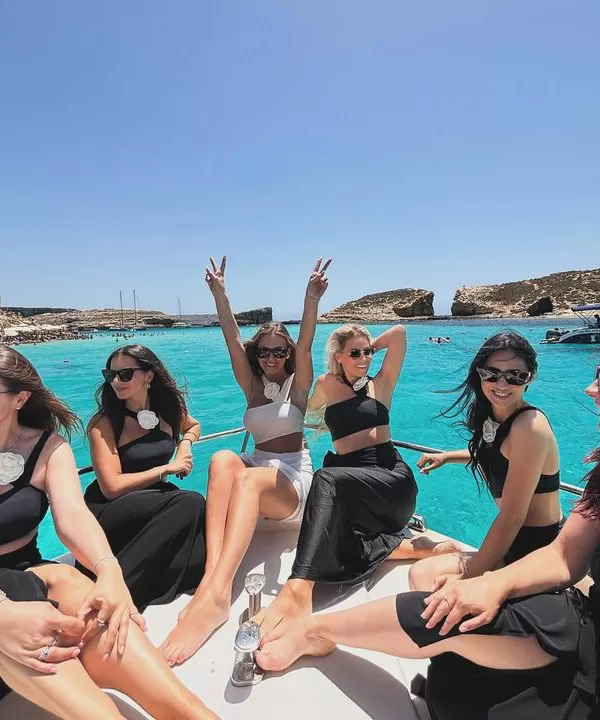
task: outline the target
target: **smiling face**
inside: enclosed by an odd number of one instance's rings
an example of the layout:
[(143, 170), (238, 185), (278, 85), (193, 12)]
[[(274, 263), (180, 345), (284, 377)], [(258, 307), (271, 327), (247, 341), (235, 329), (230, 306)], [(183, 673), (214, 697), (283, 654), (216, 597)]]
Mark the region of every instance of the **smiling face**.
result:
[(260, 336), (256, 343), (256, 357), (259, 365), (266, 377), (273, 379), (279, 378), (286, 373), (285, 368), (286, 361), (290, 358), (291, 352), (290, 346), (286, 338), (277, 333), (268, 333)]
[(341, 366), (345, 375), (348, 380), (364, 377), (368, 372), (372, 361), (371, 346), (371, 342), (369, 338), (361, 334), (357, 334), (347, 339), (340, 352), (336, 353), (336, 360)]
[[(495, 382), (480, 380), (482, 392), (492, 405), (494, 409), (502, 412), (511, 412), (520, 407), (523, 401), (523, 394), (530, 383), (523, 385), (509, 384), (503, 375)], [(493, 369), (503, 372), (513, 371), (520, 372), (530, 372), (523, 357), (511, 349), (494, 351), (481, 366), (487, 369)]]
[(6, 382), (0, 377), (0, 425), (7, 423), (12, 423), (16, 418), (17, 413), (29, 398), (31, 393), (24, 391), (16, 391), (11, 390)]
[(119, 354), (114, 356), (111, 360), (110, 365), (110, 369), (114, 371), (130, 368), (135, 368), (131, 380), (128, 381), (122, 380), (117, 374), (110, 384), (117, 397), (121, 400), (126, 400), (134, 398), (138, 399), (145, 398), (147, 391), (147, 385), (152, 382), (154, 375), (152, 370), (143, 370), (136, 358), (123, 354)]

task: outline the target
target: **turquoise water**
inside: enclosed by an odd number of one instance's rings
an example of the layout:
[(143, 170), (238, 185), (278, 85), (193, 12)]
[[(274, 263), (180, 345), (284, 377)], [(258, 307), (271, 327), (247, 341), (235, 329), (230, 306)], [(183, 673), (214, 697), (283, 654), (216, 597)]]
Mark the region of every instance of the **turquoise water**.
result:
[[(455, 396), (439, 394), (461, 383), (473, 353), (484, 339), (506, 325), (499, 321), (437, 322), (407, 325), (409, 349), (401, 379), (395, 392), (392, 413), (393, 438), (446, 449), (465, 446), (465, 435), (448, 420), (436, 418), (441, 408), (447, 407)], [(585, 408), (593, 409), (593, 404), (583, 393), (600, 358), (600, 349), (588, 346), (548, 346), (539, 344), (551, 322), (522, 321), (516, 326), (534, 345), (539, 353), (539, 376), (528, 394), (529, 402), (539, 406), (548, 414), (558, 438), (562, 461), (562, 479), (578, 485), (584, 473), (581, 458), (598, 443), (597, 419)], [(233, 379), (225, 346), (219, 328), (191, 328), (137, 333), (137, 340), (153, 349), (167, 364), (178, 381), (187, 387), (191, 414), (201, 420), (204, 435), (239, 426), (245, 406), (243, 395)], [(47, 385), (68, 403), (87, 422), (94, 410), (93, 393), (101, 378), (100, 370), (117, 343), (111, 334), (96, 333), (93, 340), (65, 341), (32, 346), (24, 345), (20, 349), (37, 367)], [(493, 516), (494, 504), (485, 492), (479, 494), (473, 476), (462, 467), (449, 466), (428, 477), (417, 475), (419, 485), (418, 512), (425, 514), (430, 527), (472, 544), (479, 544)], [(195, 470), (182, 486), (205, 491), (208, 460), (213, 451), (223, 448), (239, 450), (242, 439), (242, 435), (195, 446)], [(40, 545), (45, 556), (52, 557), (63, 551), (48, 515), (40, 530)], [(314, 346), (315, 372), (324, 370), (324, 343), (333, 326), (318, 326)], [(329, 435), (321, 435), (317, 440), (309, 442), (315, 466), (319, 467), (323, 456), (330, 447)], [(82, 435), (72, 440), (78, 466), (89, 465), (88, 447)], [(431, 335), (451, 335), (452, 343), (437, 346), (426, 340)], [(419, 454), (405, 450), (403, 456), (414, 469)], [(389, 326), (379, 325), (370, 328), (375, 336)], [(563, 505), (568, 512), (572, 501), (565, 493)], [(243, 328), (242, 333), (246, 338), (253, 334), (254, 328)], [(84, 488), (93, 479), (91, 474), (82, 477)], [(298, 326), (290, 326), (291, 335), (297, 336)]]

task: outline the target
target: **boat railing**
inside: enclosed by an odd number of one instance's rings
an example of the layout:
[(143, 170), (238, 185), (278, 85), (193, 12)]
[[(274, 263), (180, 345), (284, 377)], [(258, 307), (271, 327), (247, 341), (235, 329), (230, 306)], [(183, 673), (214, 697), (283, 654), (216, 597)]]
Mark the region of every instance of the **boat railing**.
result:
[[(249, 441), (249, 434), (245, 427), (240, 427), (234, 428), (201, 436), (195, 443), (203, 443), (228, 437), (244, 433), (244, 436), (240, 452), (245, 452)], [(422, 453), (440, 453), (444, 451), (436, 448), (408, 442), (396, 440), (392, 440), (392, 444), (396, 447)], [(560, 481), (560, 489), (566, 492), (579, 496), (583, 494), (583, 488), (572, 484)], [(89, 465), (77, 470), (80, 476), (93, 472), (93, 467)], [(306, 423), (305, 428), (315, 430), (321, 426)]]

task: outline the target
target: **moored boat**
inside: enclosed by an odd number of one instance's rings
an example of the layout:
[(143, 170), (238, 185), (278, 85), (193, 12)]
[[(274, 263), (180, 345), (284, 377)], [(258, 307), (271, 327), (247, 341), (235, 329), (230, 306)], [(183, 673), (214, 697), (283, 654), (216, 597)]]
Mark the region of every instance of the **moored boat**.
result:
[(541, 341), (544, 344), (600, 344), (600, 316), (597, 311), (600, 311), (600, 304), (573, 306), (571, 309), (574, 314), (581, 319), (583, 325), (575, 328), (561, 328), (557, 327), (549, 330), (546, 333), (545, 339)]

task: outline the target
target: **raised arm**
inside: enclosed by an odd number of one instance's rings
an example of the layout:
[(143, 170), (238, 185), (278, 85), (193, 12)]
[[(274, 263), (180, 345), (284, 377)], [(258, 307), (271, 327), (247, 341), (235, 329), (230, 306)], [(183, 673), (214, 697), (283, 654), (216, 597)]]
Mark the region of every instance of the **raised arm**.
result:
[(328, 283), (326, 271), (332, 260), (328, 259), (321, 268), (322, 258), (318, 258), (310, 277), (306, 290), (299, 337), (296, 348), (296, 364), (294, 382), (304, 395), (308, 396), (313, 380), (312, 345), (315, 333), (319, 301), (327, 289)]
[(250, 395), (253, 374), (242, 342), (238, 324), (233, 313), (225, 288), (224, 276), (226, 265), (226, 257), (223, 256), (220, 267), (217, 266), (215, 261), (211, 256), (210, 261), (212, 269), (205, 268), (206, 275), (205, 279), (213, 295), (220, 324), (227, 346), (233, 371), (237, 381), (246, 396)]
[(510, 458), (508, 471), (501, 498), (499, 513), (493, 521), (479, 550), (465, 565), (465, 575), (474, 577), (497, 567), (509, 549), (525, 521), (533, 495), (543, 469), (543, 465), (552, 441), (552, 432), (546, 419), (540, 412), (523, 413), (515, 420), (510, 433)]
[(189, 461), (182, 458), (176, 458), (166, 465), (158, 466), (145, 471), (133, 473), (123, 473), (114, 434), (108, 418), (102, 417), (94, 422), (89, 431), (91, 458), (97, 480), (103, 493), (109, 500), (114, 499), (134, 490), (143, 489), (165, 479), (169, 474), (188, 474), (191, 469)]
[(374, 351), (387, 350), (381, 367), (375, 378), (381, 380), (391, 391), (395, 387), (401, 371), (407, 348), (406, 331), (403, 325), (397, 325), (387, 330), (375, 339), (373, 343)]
[(307, 409), (309, 413), (316, 412), (326, 404), (326, 394), (324, 390), (325, 375), (321, 375), (317, 380), (310, 396), (308, 400)]

